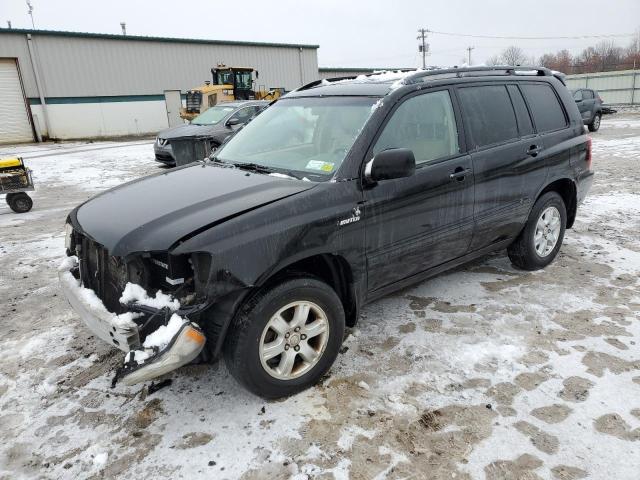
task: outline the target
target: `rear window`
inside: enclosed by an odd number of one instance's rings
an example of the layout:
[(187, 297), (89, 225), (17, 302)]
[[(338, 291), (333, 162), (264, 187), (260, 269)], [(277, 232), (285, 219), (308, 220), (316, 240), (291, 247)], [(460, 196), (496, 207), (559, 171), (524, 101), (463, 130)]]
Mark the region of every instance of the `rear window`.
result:
[(542, 133), (557, 130), (566, 127), (567, 124), (564, 112), (551, 86), (547, 84), (533, 84), (527, 83), (520, 86), (531, 110), (538, 133)]
[(513, 107), (505, 85), (487, 85), (489, 86), (465, 87), (458, 90), (464, 113), (464, 118), (470, 134), (473, 148), (479, 148), (485, 146), (504, 142), (518, 138), (518, 133), (516, 119)]

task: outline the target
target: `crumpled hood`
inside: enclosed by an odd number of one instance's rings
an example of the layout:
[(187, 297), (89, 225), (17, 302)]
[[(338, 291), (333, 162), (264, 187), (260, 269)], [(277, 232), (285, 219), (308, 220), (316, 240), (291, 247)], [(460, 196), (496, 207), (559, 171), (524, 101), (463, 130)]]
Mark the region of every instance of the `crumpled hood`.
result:
[(190, 136), (211, 135), (220, 128), (220, 124), (210, 125), (206, 125), (184, 124), (164, 130), (158, 134), (158, 137), (164, 139), (170, 139), (179, 137)]
[(222, 222), (226, 219), (275, 201), (313, 188), (313, 183), (291, 179), (287, 179), (230, 168), (199, 164), (195, 164), (131, 182), (107, 191), (89, 200), (71, 213), (71, 220), (76, 228), (107, 248), (112, 255), (123, 256), (134, 252), (167, 250), (178, 241), (196, 230)]

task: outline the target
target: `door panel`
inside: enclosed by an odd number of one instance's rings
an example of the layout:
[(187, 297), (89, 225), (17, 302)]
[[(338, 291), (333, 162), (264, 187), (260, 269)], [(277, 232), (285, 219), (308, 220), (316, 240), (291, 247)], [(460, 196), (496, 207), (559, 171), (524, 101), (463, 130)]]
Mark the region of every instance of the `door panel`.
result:
[[(534, 137), (474, 153), (472, 159), (475, 176), (475, 202), (474, 215), (477, 222), (471, 250), (475, 250), (516, 235), (520, 230), (525, 220), (535, 193), (546, 177), (546, 169), (542, 154), (544, 147), (541, 137)], [(541, 151), (534, 156), (528, 153), (533, 147)]]
[(182, 106), (181, 94), (180, 90), (166, 90), (164, 93), (165, 97), (165, 101), (167, 114), (168, 123), (169, 127), (172, 127), (180, 125), (184, 123), (180, 115), (180, 110)]
[[(412, 177), (382, 182), (365, 193), (366, 244), (368, 269), (368, 286), (370, 292), (463, 255), (467, 252), (473, 231), (473, 174), (470, 156), (462, 156), (418, 168)], [(457, 171), (467, 173), (456, 178), (450, 178)]]

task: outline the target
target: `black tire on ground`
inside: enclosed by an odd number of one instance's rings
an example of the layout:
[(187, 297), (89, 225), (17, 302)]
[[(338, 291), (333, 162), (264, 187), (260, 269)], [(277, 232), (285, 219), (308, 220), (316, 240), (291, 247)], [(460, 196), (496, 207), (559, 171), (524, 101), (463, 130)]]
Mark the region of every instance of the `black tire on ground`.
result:
[(32, 199), (24, 192), (20, 192), (16, 193), (11, 193), (6, 196), (6, 201), (9, 206), (14, 212), (19, 213), (25, 213), (31, 210), (33, 203)]
[[(508, 255), (512, 263), (519, 268), (530, 271), (544, 268), (554, 260), (562, 244), (566, 227), (566, 208), (563, 199), (557, 192), (552, 191), (544, 194), (535, 202), (525, 226), (519, 235), (507, 249)], [(559, 213), (560, 217), (560, 229), (555, 246), (548, 254), (542, 256), (537, 252), (534, 239), (536, 232), (536, 228), (538, 221), (542, 215), (549, 207), (555, 207)]]
[(596, 113), (592, 121), (588, 125), (588, 127), (589, 131), (594, 132), (599, 130), (601, 122), (601, 113)]
[[(266, 399), (276, 399), (297, 393), (317, 383), (334, 362), (343, 340), (345, 324), (345, 316), (342, 303), (334, 290), (325, 283), (312, 277), (305, 277), (292, 278), (262, 289), (246, 301), (233, 320), (226, 338), (223, 350), (226, 365), (233, 376), (250, 391)], [(296, 301), (310, 302), (319, 307), (325, 314), (328, 325), (328, 336), (324, 349), (319, 355), (317, 362), (307, 371), (295, 378), (287, 379), (277, 379), (266, 370), (262, 363), (260, 355), (260, 344), (268, 322), (282, 308)], [(273, 361), (282, 361), (283, 357), (275, 356)], [(302, 361), (302, 356), (296, 356), (296, 364)]]

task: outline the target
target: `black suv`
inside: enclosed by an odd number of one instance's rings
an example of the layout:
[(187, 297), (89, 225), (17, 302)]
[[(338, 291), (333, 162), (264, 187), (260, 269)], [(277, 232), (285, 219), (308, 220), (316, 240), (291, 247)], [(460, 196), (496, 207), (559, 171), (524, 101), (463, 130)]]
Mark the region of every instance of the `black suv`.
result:
[(572, 90), (573, 97), (577, 105), (583, 120), (584, 124), (588, 126), (589, 131), (594, 132), (598, 130), (601, 122), (603, 107), (603, 103), (601, 98), (595, 90), (584, 88)]
[(195, 359), (212, 359), (222, 353), (232, 374), (250, 390), (268, 399), (289, 395), (314, 384), (333, 364), (342, 342), (345, 327), (355, 325), (363, 304), (495, 250), (506, 248), (513, 265), (526, 270), (543, 269), (558, 254), (566, 228), (573, 226), (577, 208), (592, 184), (591, 150), (578, 109), (566, 86), (547, 69), (481, 68), (386, 73), (353, 78), (313, 82), (281, 98), (238, 133), (209, 160), (138, 180), (101, 194), (72, 211), (68, 218), (67, 260), (60, 271), (61, 284), (71, 304), (98, 336), (127, 352), (119, 377), (127, 384), (147, 380)]

